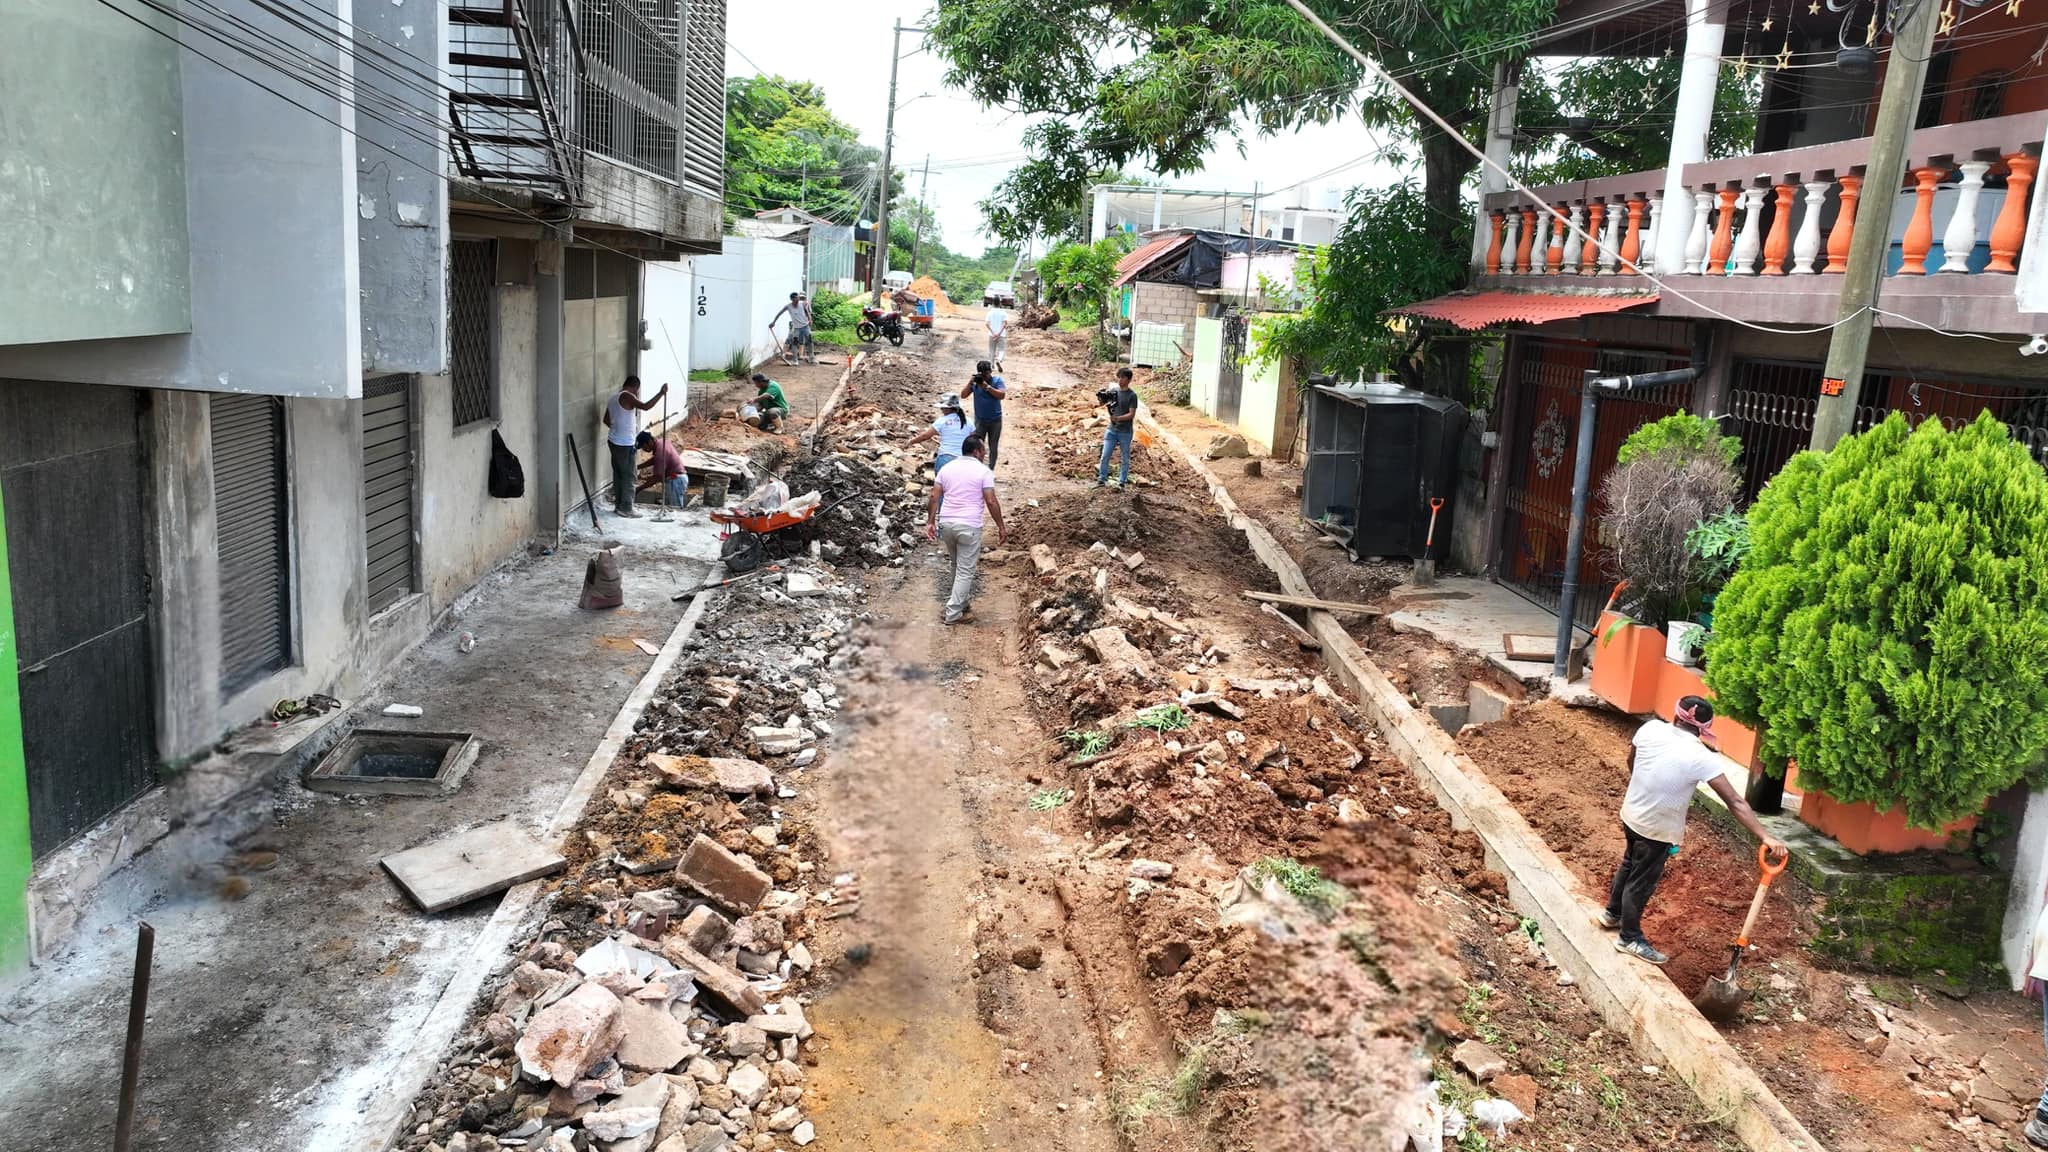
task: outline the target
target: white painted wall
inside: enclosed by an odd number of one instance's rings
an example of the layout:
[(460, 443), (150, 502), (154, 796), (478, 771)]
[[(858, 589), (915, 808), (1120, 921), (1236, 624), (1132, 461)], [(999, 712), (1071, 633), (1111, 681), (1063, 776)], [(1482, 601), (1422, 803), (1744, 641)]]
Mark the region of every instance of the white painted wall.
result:
[(737, 350), (745, 349), (756, 364), (774, 352), (775, 346), (768, 329), (770, 319), (786, 304), (789, 292), (805, 290), (805, 255), (802, 246), (760, 238), (726, 237), (721, 255), (694, 257), (694, 297), (691, 309), (690, 363), (693, 368), (722, 368)]
[(651, 348), (642, 352), (640, 372), (644, 387), (670, 386), (673, 420), (687, 418), (694, 313), (697, 306), (692, 259), (673, 262), (650, 262), (645, 265), (642, 308)]
[(2044, 889), (2048, 889), (2048, 790), (2029, 795), (2022, 819), (2015, 849), (2008, 901), (2001, 932), (2002, 958), (2015, 991), (2024, 987), (2031, 950), (2034, 927), (2043, 905)]
[(2048, 313), (2048, 205), (2048, 195), (2035, 194), (2016, 284), (2017, 306), (2021, 312)]

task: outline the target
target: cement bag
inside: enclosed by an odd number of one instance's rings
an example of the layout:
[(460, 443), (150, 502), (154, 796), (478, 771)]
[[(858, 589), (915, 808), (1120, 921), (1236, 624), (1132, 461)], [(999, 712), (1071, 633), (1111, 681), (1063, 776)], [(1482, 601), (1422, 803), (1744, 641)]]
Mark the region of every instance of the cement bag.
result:
[(618, 607), (623, 604), (622, 581), (618, 561), (613, 549), (601, 549), (588, 563), (579, 605), (584, 609), (601, 609)]

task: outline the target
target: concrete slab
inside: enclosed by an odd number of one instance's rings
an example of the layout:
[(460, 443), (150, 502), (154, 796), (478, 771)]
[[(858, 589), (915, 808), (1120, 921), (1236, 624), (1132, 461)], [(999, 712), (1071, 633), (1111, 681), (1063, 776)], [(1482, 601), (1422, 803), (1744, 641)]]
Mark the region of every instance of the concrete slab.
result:
[[(1550, 690), (1553, 695), (1572, 694), (1585, 677), (1556, 687), (1551, 684), (1552, 640), (1543, 644), (1537, 659), (1527, 659), (1533, 638), (1556, 636), (1557, 616), (1506, 587), (1490, 580), (1468, 577), (1444, 577), (1427, 589), (1402, 584), (1388, 594), (1390, 612), (1386, 619), (1396, 630), (1426, 634), (1439, 642), (1463, 649), (1486, 661), (1506, 677), (1536, 691)], [(1574, 628), (1575, 644), (1583, 644), (1591, 635), (1585, 628)]]
[(323, 713), (297, 716), (283, 723), (260, 720), (233, 734), (228, 741), (234, 752), (276, 756), (289, 754), (342, 719), (350, 710), (350, 702), (343, 700), (338, 706)]
[(412, 901), (426, 913), (437, 913), (504, 890), (522, 882), (551, 874), (566, 867), (566, 860), (510, 821), (497, 821), (384, 857), (379, 863)]

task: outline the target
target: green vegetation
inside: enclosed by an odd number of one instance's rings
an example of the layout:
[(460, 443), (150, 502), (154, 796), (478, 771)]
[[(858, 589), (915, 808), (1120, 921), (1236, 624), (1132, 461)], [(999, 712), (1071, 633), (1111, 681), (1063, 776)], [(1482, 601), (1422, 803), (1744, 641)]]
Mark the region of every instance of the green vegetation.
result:
[(1953, 433), (1931, 418), (1915, 430), (1897, 413), (1825, 454), (1801, 452), (1771, 481), (1750, 511), (1751, 550), (1716, 602), (1707, 681), (1726, 713), (1760, 729), (1767, 763), (1797, 759), (1802, 782), (1845, 802), (1868, 802), (1882, 811), (1903, 803), (1910, 823), (1929, 829), (1980, 810), (1987, 798), (2024, 779), (2040, 784), (2048, 741), (2048, 517), (2048, 475), (1989, 413)]
[(724, 369), (697, 369), (690, 372), (689, 379), (692, 383), (720, 383), (735, 378)]
[(1072, 746), (1076, 756), (1082, 759), (1091, 759), (1102, 754), (1110, 746), (1110, 735), (1096, 730), (1068, 730), (1062, 734), (1062, 738)]
[(1071, 800), (1073, 795), (1072, 790), (1054, 789), (1034, 791), (1028, 802), (1029, 808), (1034, 811), (1050, 811), (1063, 806)]
[(1221, 1036), (1244, 1036), (1272, 1026), (1273, 1019), (1270, 1013), (1256, 1008), (1244, 1008), (1233, 1010), (1218, 1010), (1213, 1028)]
[(1721, 435), (1712, 421), (1680, 412), (1640, 428), (1621, 445), (1615, 466), (1602, 481), (1600, 491), (1611, 571), (1626, 582), (1635, 618), (1654, 627), (1691, 618), (1714, 587), (1706, 581), (1713, 572), (1693, 545), (1694, 532), (1727, 513), (1740, 490), (1740, 479), (1733, 465), (1740, 443)]
[[(730, 78), (726, 82), (725, 201), (728, 219), (785, 206), (796, 206), (845, 225), (874, 213), (875, 164), (879, 162), (879, 150), (859, 142), (858, 132), (828, 111), (823, 90), (811, 82), (759, 76)], [(904, 187), (900, 173), (891, 179), (891, 188)]]
[(1318, 868), (1285, 858), (1265, 857), (1251, 865), (1251, 875), (1258, 880), (1272, 879), (1313, 914), (1324, 920), (1333, 919), (1351, 899), (1351, 893), (1341, 885), (1323, 877)]
[(1192, 717), (1179, 703), (1169, 703), (1147, 709), (1139, 713), (1126, 723), (1126, 727), (1146, 729), (1161, 733), (1183, 730), (1192, 726)]
[(860, 344), (855, 329), (862, 319), (862, 308), (866, 298), (861, 296), (847, 296), (828, 290), (817, 292), (811, 299), (814, 323), (813, 337), (821, 345), (832, 345), (844, 348), (853, 348)]
[(1097, 324), (1110, 318), (1118, 262), (1133, 249), (1135, 239), (1120, 231), (1090, 245), (1072, 241), (1053, 248), (1037, 263), (1042, 299), (1048, 303), (1080, 306), (1093, 310)]
[(745, 347), (733, 351), (723, 371), (724, 379), (747, 379), (754, 368), (750, 352)]
[(1171, 1077), (1163, 1078), (1128, 1071), (1119, 1074), (1111, 1084), (1109, 1106), (1113, 1122), (1126, 1137), (1134, 1137), (1155, 1117), (1177, 1118), (1192, 1115), (1199, 1106), (1206, 1082), (1208, 1050), (1204, 1044), (1187, 1048)]
[(1669, 456), (1682, 460), (1703, 456), (1720, 455), (1731, 468), (1738, 462), (1741, 446), (1739, 439), (1722, 434), (1716, 421), (1706, 417), (1691, 415), (1681, 409), (1675, 413), (1640, 427), (1623, 442), (1616, 455), (1616, 464), (1627, 464), (1642, 458)]

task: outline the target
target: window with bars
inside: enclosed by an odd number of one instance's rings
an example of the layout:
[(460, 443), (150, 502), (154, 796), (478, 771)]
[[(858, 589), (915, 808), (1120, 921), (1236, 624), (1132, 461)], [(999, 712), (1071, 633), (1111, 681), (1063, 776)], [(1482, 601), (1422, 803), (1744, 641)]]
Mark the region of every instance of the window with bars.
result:
[(487, 239), (455, 239), (452, 244), (449, 299), (450, 370), (454, 427), (459, 428), (495, 419), (497, 413), (497, 382), (494, 350), (493, 287), (496, 277), (496, 243)]

